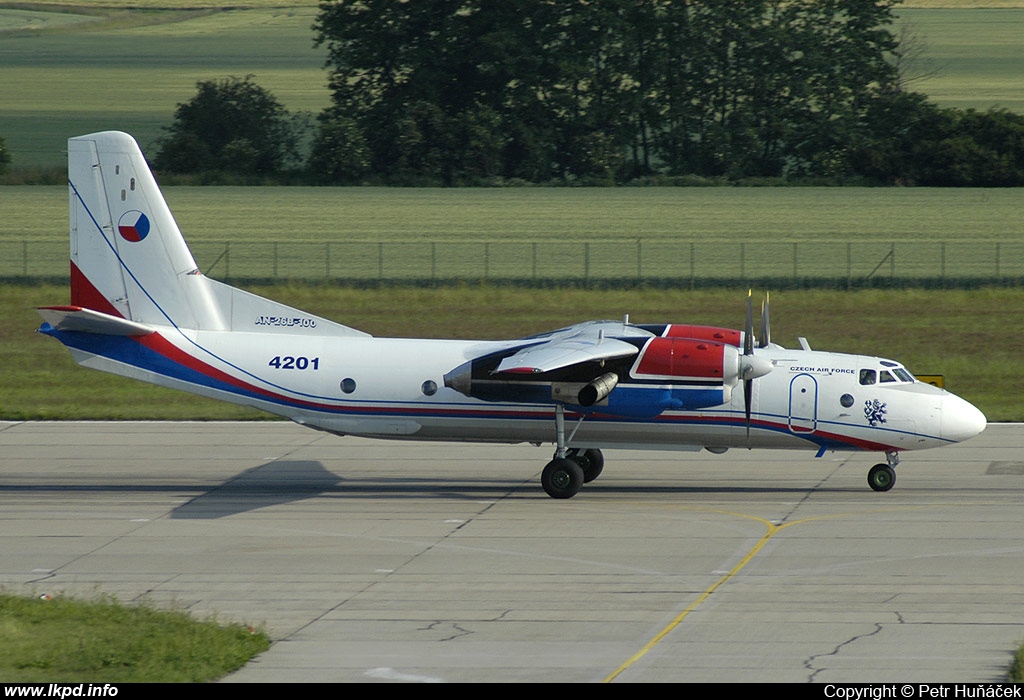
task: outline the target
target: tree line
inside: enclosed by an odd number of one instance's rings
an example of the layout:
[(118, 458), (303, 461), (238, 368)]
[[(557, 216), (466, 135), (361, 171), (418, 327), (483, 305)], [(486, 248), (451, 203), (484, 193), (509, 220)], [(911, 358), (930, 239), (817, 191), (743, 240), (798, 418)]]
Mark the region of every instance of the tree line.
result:
[(909, 50), (893, 30), (894, 0), (427, 0), (322, 1), (313, 29), (314, 44), (326, 47), (331, 105), (318, 116), (290, 113), (250, 76), (200, 82), (195, 97), (179, 106), (159, 145), (154, 165), (161, 171), (183, 173), (228, 172), (332, 184), (468, 185), (522, 183), (595, 184), (761, 180), (964, 186), (1015, 186), (1024, 184), (1024, 116), (1003, 110), (976, 111), (941, 108), (908, 89), (905, 70)]

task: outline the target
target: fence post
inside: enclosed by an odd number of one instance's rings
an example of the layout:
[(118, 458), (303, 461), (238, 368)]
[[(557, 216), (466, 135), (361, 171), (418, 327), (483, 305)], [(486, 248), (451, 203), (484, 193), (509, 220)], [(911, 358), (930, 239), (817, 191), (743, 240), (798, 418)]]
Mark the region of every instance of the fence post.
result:
[(695, 287), (695, 242), (691, 241), (690, 244), (690, 288), (692, 291)]
[(846, 245), (847, 271), (847, 291), (851, 290), (852, 284), (852, 243), (848, 241)]
[(637, 269), (637, 283), (638, 285), (642, 284), (643, 279), (642, 270), (642, 240), (637, 238), (637, 251), (636, 255)]
[(584, 286), (587, 286), (589, 283), (589, 274), (590, 252), (590, 243), (585, 241), (584, 248)]

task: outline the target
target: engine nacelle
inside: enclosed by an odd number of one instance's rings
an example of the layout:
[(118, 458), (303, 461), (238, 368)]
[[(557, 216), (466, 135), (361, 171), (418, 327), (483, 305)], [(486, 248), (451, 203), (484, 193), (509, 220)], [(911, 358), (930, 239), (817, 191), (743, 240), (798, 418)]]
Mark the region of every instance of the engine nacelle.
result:
[(684, 379), (702, 384), (729, 383), (730, 373), (735, 381), (737, 348), (721, 343), (690, 338), (660, 337), (651, 340), (645, 345), (630, 372), (630, 376), (637, 379), (659, 380), (675, 382)]
[(697, 386), (707, 386), (722, 385), (727, 388), (736, 386), (740, 380), (754, 379), (768, 373), (772, 368), (771, 362), (762, 357), (744, 355), (734, 345), (689, 338), (660, 337), (650, 340), (640, 354), (630, 372), (631, 378), (691, 384)]

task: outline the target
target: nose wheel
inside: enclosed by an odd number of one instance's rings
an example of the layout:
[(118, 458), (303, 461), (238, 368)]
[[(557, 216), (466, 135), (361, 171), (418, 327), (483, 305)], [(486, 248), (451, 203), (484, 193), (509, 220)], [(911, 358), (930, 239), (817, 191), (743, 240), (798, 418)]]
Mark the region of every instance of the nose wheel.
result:
[(891, 451), (886, 453), (887, 459), (887, 463), (878, 464), (872, 467), (869, 471), (867, 479), (868, 483), (872, 490), (879, 492), (884, 492), (889, 490), (894, 486), (896, 479), (895, 468), (899, 462), (898, 452)]

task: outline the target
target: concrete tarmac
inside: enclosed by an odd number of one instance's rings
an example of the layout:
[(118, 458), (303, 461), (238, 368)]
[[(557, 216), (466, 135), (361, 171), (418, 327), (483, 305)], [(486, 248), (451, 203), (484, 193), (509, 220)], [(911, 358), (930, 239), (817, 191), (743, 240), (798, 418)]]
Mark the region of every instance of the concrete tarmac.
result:
[(969, 683), (1001, 681), (1024, 632), (1024, 425), (994, 425), (970, 442), (938, 450), (904, 454), (894, 490), (871, 492), (865, 476), (878, 455), (735, 450), (722, 454), (608, 450), (604, 474), (569, 501), (550, 500), (538, 480), (552, 447), (459, 445), (338, 438), (285, 423), (0, 423), (0, 586), (10, 592), (119, 596), (266, 627), (274, 647), (224, 682), (850, 682)]

